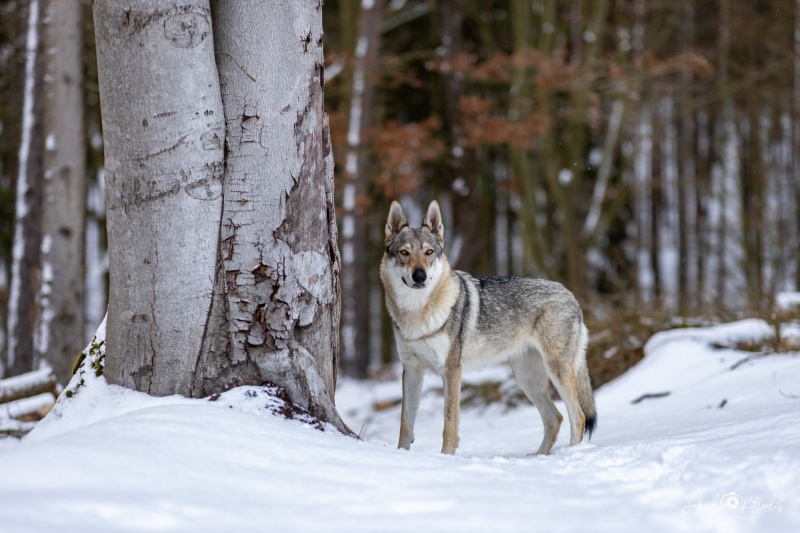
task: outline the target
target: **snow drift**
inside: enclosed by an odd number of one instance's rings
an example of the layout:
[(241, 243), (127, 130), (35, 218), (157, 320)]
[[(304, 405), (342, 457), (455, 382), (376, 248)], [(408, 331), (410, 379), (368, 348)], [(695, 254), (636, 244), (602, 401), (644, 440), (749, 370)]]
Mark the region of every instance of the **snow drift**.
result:
[[(596, 392), (600, 424), (591, 442), (568, 448), (569, 433), (563, 428), (552, 456), (529, 456), (541, 439), (541, 423), (533, 405), (512, 408), (499, 404), (463, 409), (460, 447), (455, 457), (440, 455), (443, 404), (438, 379), (428, 376), (411, 452), (395, 450), (399, 419), (400, 380), (378, 383), (343, 382), (337, 396), (338, 408), (351, 428), (361, 432), (361, 442), (327, 429), (321, 432), (311, 419), (280, 417), (281, 403), (258, 387), (242, 387), (212, 399), (156, 398), (106, 384), (102, 377), (85, 372), (83, 385), (68, 400), (63, 394), (56, 409), (20, 444), (0, 440), (0, 530), (11, 532), (238, 531), (645, 531), (800, 531), (800, 357), (796, 354), (758, 356), (723, 347), (743, 339), (769, 335), (772, 329), (762, 321), (750, 320), (717, 327), (675, 330), (656, 335), (648, 344), (643, 362)], [(509, 378), (511, 371), (500, 365), (464, 377), (469, 384)], [(799, 336), (797, 327), (782, 334)]]

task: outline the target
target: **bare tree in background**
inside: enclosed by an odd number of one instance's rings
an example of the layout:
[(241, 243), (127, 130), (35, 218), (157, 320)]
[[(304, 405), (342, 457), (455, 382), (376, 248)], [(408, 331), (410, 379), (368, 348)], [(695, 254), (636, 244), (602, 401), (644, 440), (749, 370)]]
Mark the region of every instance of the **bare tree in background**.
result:
[(28, 25), (25, 43), (24, 89), (20, 149), (19, 149), (11, 275), (8, 305), (7, 346), (3, 375), (12, 376), (33, 370), (33, 332), (35, 328), (36, 305), (33, 296), (37, 292), (40, 247), (39, 234), (40, 187), (42, 142), (41, 107), (41, 57), (40, 50), (42, 15), (42, 0), (30, 0), (28, 7)]
[(343, 296), (342, 345), (342, 368), (345, 373), (360, 378), (366, 377), (370, 360), (369, 345), (369, 330), (363, 326), (369, 322), (369, 284), (366, 279), (367, 265), (367, 235), (366, 200), (370, 169), (367, 137), (374, 111), (374, 76), (380, 44), (380, 32), (384, 0), (362, 0), (358, 19), (352, 75), (344, 170), (342, 239), (343, 270), (342, 274)]
[(37, 324), (35, 338), (35, 362), (43, 361), (52, 366), (60, 383), (68, 383), (75, 360), (87, 341), (83, 337), (83, 266), (86, 183), (86, 146), (84, 129), (82, 0), (47, 0), (45, 7), (44, 45), (43, 129), (44, 141), (43, 164), (43, 192), (41, 212), (41, 253), (40, 286), (37, 297)]
[[(453, 212), (453, 235), (451, 239), (451, 250), (448, 256), (456, 268), (477, 274), (488, 274), (485, 263), (481, 264), (483, 247), (477, 245), (485, 233), (480, 224), (474, 223), (476, 215), (481, 212), (482, 202), (491, 199), (486, 190), (481, 194), (479, 184), (480, 176), (475, 167), (475, 150), (466, 146), (463, 119), (459, 110), (459, 103), (466, 93), (464, 77), (446, 67), (442, 73), (442, 113), (446, 123), (451, 149), (449, 154), (447, 169), (449, 173)], [(465, 16), (465, 3), (458, 0), (444, 0), (438, 3), (438, 21), (440, 25), (441, 39), (439, 54), (443, 62), (449, 66), (466, 53), (463, 35), (463, 28)]]
[(16, 214), (8, 312), (8, 341), (4, 359), (6, 375), (17, 375), (46, 364), (53, 368), (60, 382), (67, 383), (74, 362), (83, 346), (83, 243), (85, 200), (85, 135), (83, 125), (83, 74), (82, 5), (80, 0), (31, 0), (28, 5), (28, 26), (25, 51), (25, 79), (17, 181)]

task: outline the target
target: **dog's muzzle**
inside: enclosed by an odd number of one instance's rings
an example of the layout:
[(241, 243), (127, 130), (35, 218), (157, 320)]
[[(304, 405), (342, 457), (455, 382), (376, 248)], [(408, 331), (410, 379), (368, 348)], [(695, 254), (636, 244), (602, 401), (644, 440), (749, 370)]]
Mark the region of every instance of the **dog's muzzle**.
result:
[(416, 268), (413, 272), (411, 277), (414, 282), (414, 288), (420, 288), (424, 287), (424, 284), (427, 278), (427, 275), (424, 269)]

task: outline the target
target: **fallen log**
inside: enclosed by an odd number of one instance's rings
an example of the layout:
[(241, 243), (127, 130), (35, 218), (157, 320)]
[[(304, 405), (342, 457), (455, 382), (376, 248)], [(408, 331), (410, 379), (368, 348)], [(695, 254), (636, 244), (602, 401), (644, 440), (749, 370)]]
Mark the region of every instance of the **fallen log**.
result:
[(34, 428), (36, 424), (35, 422), (24, 422), (11, 419), (5, 420), (0, 418), (0, 438), (9, 437), (20, 438), (24, 436)]
[(7, 419), (32, 419), (30, 421), (36, 421), (42, 418), (55, 402), (55, 397), (51, 392), (47, 392), (31, 397), (12, 401), (0, 405), (0, 420)]
[(3, 404), (44, 393), (50, 393), (56, 398), (60, 392), (58, 387), (55, 374), (51, 368), (47, 367), (39, 370), (0, 380), (0, 404)]

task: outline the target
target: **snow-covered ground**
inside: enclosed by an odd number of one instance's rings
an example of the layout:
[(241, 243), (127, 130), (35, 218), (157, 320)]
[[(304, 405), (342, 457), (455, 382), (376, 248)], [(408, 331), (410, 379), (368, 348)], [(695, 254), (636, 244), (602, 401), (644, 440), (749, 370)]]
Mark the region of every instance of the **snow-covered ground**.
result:
[[(373, 404), (389, 405), (400, 397), (399, 380), (377, 383), (342, 382), (336, 400), (347, 423), (365, 439), (359, 441), (270, 414), (271, 399), (258, 389), (240, 387), (212, 401), (152, 397), (104, 384), (103, 379), (89, 378), (70, 401), (63, 402), (20, 444), (0, 443), (0, 532), (130, 532), (439, 531), (513, 532), (526, 531), (721, 531), (800, 532), (800, 354), (755, 357), (730, 369), (751, 354), (710, 346), (771, 334), (766, 323), (750, 320), (711, 328), (676, 330), (658, 334), (649, 342), (643, 362), (596, 392), (600, 423), (591, 443), (569, 448), (566, 422), (552, 456), (527, 456), (539, 446), (542, 434), (540, 419), (532, 405), (509, 409), (501, 405), (462, 410), (460, 447), (456, 456), (440, 455), (443, 404), (438, 379), (428, 376), (416, 431), (416, 441), (410, 452), (395, 450), (400, 406), (374, 411)], [(510, 371), (501, 365), (465, 377), (467, 382), (507, 379)], [(668, 393), (633, 403), (646, 394)], [(783, 335), (800, 335), (797, 327)]]

